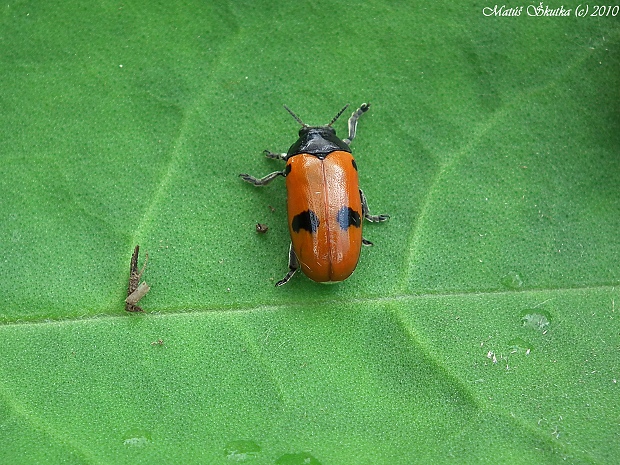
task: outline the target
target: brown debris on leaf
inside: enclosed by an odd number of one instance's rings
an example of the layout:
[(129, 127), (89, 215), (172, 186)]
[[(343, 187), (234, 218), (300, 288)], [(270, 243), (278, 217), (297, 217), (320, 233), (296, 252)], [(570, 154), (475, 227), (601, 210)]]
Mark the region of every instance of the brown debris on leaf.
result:
[(148, 253), (145, 254), (145, 258), (143, 266), (139, 271), (138, 268), (138, 263), (139, 245), (136, 245), (131, 259), (128, 291), (128, 295), (125, 301), (125, 309), (129, 312), (143, 312), (142, 308), (136, 305), (139, 301), (151, 288), (145, 282), (139, 283), (148, 261)]

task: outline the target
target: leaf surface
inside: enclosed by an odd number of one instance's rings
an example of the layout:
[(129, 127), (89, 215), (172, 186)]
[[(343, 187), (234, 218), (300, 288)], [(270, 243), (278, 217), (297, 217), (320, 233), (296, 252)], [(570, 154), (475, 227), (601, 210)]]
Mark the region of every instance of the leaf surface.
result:
[[(483, 4), (368, 2), (353, 7), (348, 3), (236, 2), (49, 4), (21, 1), (3, 6), (0, 15), (0, 323), (0, 463), (251, 463), (255, 464), (566, 463), (611, 463), (618, 455), (620, 328), (616, 306), (620, 276), (620, 32), (616, 15), (576, 18), (573, 3), (571, 17), (486, 17)], [(357, 271), (344, 283), (324, 287), (299, 275), (281, 289), (273, 286), (287, 271), (286, 191), (281, 181), (259, 189), (239, 180), (239, 172), (261, 176), (283, 168), (278, 161), (261, 158), (261, 150), (287, 151), (299, 127), (281, 107), (285, 103), (309, 124), (326, 124), (346, 102), (355, 106), (367, 101), (373, 106), (361, 119), (353, 150), (372, 213), (390, 213), (387, 224), (366, 224), (363, 234), (376, 245), (363, 250)], [(136, 243), (149, 258), (144, 278), (152, 290), (139, 302), (146, 314), (125, 313), (130, 256)], [(269, 226), (267, 234), (255, 233), (256, 222)], [(346, 122), (336, 122), (337, 132), (346, 134)]]

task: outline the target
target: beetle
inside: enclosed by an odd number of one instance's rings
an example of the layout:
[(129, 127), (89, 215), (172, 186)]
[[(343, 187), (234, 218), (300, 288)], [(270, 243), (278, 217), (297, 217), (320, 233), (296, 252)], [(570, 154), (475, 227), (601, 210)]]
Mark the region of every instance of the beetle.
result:
[(280, 176), (286, 177), (288, 223), (291, 240), (289, 251), (289, 271), (275, 286), (281, 286), (287, 283), (299, 268), (311, 279), (317, 282), (339, 282), (349, 277), (356, 268), (362, 245), (373, 245), (361, 236), (363, 219), (373, 222), (384, 222), (390, 215), (370, 215), (364, 192), (359, 187), (357, 165), (351, 153), (350, 145), (356, 134), (358, 120), (369, 108), (369, 104), (363, 103), (348, 119), (348, 137), (340, 140), (332, 126), (347, 108), (348, 104), (325, 126), (308, 126), (287, 105), (283, 106), (301, 126), (298, 139), (289, 149), (287, 153), (264, 152), (267, 157), (286, 161), (285, 170), (273, 172), (261, 178), (245, 174), (238, 175), (244, 180), (256, 186), (264, 186)]

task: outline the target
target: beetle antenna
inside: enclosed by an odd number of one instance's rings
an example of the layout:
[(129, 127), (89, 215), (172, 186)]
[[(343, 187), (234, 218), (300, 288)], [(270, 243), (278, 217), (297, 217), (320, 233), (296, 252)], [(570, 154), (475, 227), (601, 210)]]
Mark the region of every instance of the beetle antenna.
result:
[(349, 106), (351, 104), (346, 104), (339, 112), (331, 121), (331, 122), (326, 126), (331, 127), (332, 124), (336, 122), (336, 121)]
[(294, 119), (304, 127), (305, 127), (309, 126), (303, 122), (294, 112), (285, 105), (284, 106), (284, 107), (291, 115)]

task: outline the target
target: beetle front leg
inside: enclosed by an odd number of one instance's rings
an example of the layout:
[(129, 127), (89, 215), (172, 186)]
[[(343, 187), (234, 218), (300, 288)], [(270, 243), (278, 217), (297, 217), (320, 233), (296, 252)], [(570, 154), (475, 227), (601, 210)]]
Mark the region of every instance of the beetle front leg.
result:
[(269, 174), (261, 178), (257, 178), (252, 176), (248, 174), (241, 174), (239, 175), (243, 180), (252, 184), (256, 186), (264, 186), (268, 184), (276, 178), (276, 177), (281, 176), (285, 177), (286, 175), (285, 171), (277, 171)]
[(367, 220), (371, 222), (382, 222), (387, 220), (391, 217), (387, 214), (375, 215), (370, 214), (366, 198), (362, 190), (360, 188), (360, 194), (362, 206), (362, 216)]
[(286, 160), (287, 154), (288, 153), (275, 153), (268, 150), (264, 150), (263, 152), (267, 158), (275, 159)]
[(291, 242), (289, 250), (289, 271), (282, 280), (278, 281), (276, 284), (277, 287), (281, 286), (287, 283), (292, 277), (295, 273), (299, 267), (299, 262), (297, 257), (294, 251), (292, 243)]
[(351, 116), (348, 121), (348, 125), (349, 131), (348, 138), (344, 139), (344, 141), (348, 146), (356, 136), (356, 131), (358, 119), (369, 109), (370, 104), (363, 103)]

